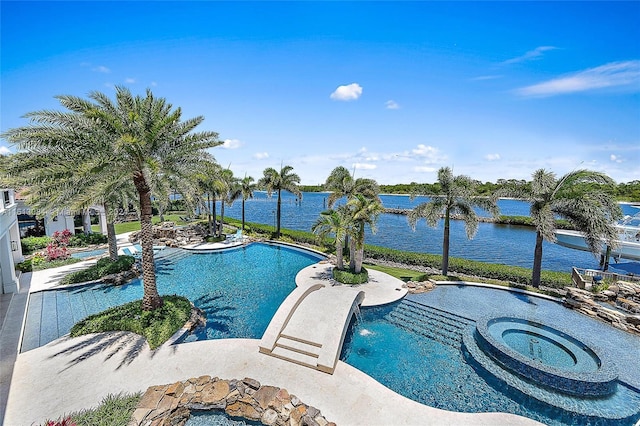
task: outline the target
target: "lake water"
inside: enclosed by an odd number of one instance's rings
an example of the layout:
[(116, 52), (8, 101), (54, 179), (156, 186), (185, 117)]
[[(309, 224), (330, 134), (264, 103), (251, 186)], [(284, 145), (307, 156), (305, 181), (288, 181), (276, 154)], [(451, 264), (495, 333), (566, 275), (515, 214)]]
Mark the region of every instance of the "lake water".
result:
[[(467, 239), (463, 221), (452, 221), (451, 228), (450, 256), (486, 262), (504, 264), (531, 268), (533, 263), (533, 253), (535, 245), (535, 231), (529, 227), (480, 223), (476, 236), (471, 240)], [(407, 251), (437, 254), (442, 254), (443, 220), (439, 223), (437, 228), (430, 228), (423, 219), (417, 225), (415, 231), (409, 226), (405, 215), (382, 214), (377, 223), (377, 231), (374, 235), (367, 229), (365, 243), (374, 245)], [(304, 193), (301, 202), (289, 193), (283, 193), (281, 227), (309, 232), (321, 212), (326, 209), (328, 193)], [(591, 253), (566, 248), (555, 244), (545, 242), (543, 246), (543, 269), (566, 272), (570, 272), (573, 266), (584, 268), (598, 268), (599, 261)], [(255, 192), (254, 198), (246, 201), (245, 214), (245, 221), (260, 223), (275, 226), (277, 196), (269, 197), (263, 192)], [(417, 197), (413, 200), (404, 195), (382, 195), (381, 199), (385, 207), (390, 208), (411, 209), (423, 202), (428, 201), (428, 197)], [(529, 216), (529, 203), (518, 200), (502, 199), (498, 203), (502, 215), (510, 215)], [(629, 272), (640, 273), (640, 263), (622, 260), (617, 264), (611, 259), (610, 271), (624, 273)], [(225, 216), (241, 219), (241, 199), (230, 206), (225, 206)], [(622, 205), (624, 214), (634, 214), (638, 210), (628, 205)], [(479, 211), (482, 216), (489, 216), (487, 212)], [(217, 214), (220, 214), (220, 204), (217, 203)]]

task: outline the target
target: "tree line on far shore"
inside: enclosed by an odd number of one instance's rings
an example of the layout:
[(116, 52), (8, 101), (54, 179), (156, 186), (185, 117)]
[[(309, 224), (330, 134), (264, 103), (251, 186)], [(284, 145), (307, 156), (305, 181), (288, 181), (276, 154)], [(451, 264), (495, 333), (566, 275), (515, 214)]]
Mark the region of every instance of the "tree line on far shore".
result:
[[(442, 194), (442, 188), (438, 182), (432, 183), (433, 184), (412, 182), (408, 184), (379, 185), (381, 193), (386, 194)], [(498, 179), (495, 183), (476, 180), (476, 196), (489, 196), (504, 189), (515, 185), (531, 187), (531, 181), (511, 179)], [(616, 200), (626, 202), (640, 202), (640, 179), (625, 183), (616, 183), (610, 190), (612, 195)], [(299, 189), (303, 192), (320, 192), (328, 190), (324, 185), (301, 185)]]

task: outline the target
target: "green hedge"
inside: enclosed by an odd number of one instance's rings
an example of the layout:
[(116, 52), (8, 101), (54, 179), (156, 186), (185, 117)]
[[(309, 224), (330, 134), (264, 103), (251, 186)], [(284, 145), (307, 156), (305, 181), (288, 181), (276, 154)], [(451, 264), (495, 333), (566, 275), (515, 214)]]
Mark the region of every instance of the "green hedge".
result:
[(26, 237), (21, 239), (22, 251), (23, 255), (28, 255), (45, 248), (53, 239), (48, 236), (43, 236), (41, 237)]
[(94, 233), (86, 234), (82, 233), (71, 236), (69, 240), (68, 246), (73, 247), (83, 247), (89, 245), (99, 244), (103, 244), (107, 242), (107, 236), (99, 233)]
[(98, 280), (104, 276), (129, 270), (135, 262), (135, 258), (131, 256), (119, 256), (118, 261), (112, 261), (108, 258), (99, 259), (96, 264), (84, 270), (71, 273), (64, 277), (60, 282), (60, 283), (64, 285)]
[(362, 268), (360, 273), (357, 274), (350, 270), (342, 270), (337, 268), (333, 268), (332, 274), (334, 279), (339, 282), (345, 284), (349, 284), (353, 285), (358, 284), (362, 284), (368, 282), (368, 271), (364, 268)]
[[(449, 262), (449, 272), (490, 278), (527, 285), (531, 284), (531, 269), (521, 267), (489, 263), (450, 257)], [(441, 269), (442, 265), (442, 256), (423, 253), (407, 252), (374, 246), (365, 245), (365, 256), (369, 258), (406, 264)], [(550, 287), (562, 287), (572, 285), (571, 273), (558, 272), (543, 270), (541, 274), (541, 284)]]

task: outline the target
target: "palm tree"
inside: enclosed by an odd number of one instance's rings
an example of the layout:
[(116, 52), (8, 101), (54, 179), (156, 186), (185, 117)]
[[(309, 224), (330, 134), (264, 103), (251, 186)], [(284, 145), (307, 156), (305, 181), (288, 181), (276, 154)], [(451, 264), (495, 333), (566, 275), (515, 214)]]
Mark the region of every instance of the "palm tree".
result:
[(365, 229), (365, 225), (369, 225), (371, 232), (375, 234), (376, 230), (375, 225), (380, 214), (384, 212), (384, 208), (381, 202), (375, 199), (368, 198), (361, 194), (357, 194), (347, 202), (347, 207), (354, 225), (353, 237), (351, 241), (350, 269), (357, 274), (361, 272), (364, 253)]
[[(153, 248), (152, 215), (151, 200), (154, 176), (161, 175), (175, 177), (188, 176), (192, 166), (211, 156), (204, 150), (221, 144), (215, 132), (192, 132), (204, 120), (202, 116), (182, 121), (180, 108), (175, 109), (162, 98), (156, 98), (149, 89), (144, 96), (133, 96), (127, 88), (116, 87), (115, 102), (101, 92), (90, 92), (88, 100), (73, 96), (59, 96), (58, 99), (64, 107), (74, 112), (74, 118), (80, 117), (89, 124), (83, 129), (92, 135), (88, 142), (80, 143), (80, 149), (84, 149), (100, 159), (104, 167), (103, 178), (118, 182), (127, 178), (133, 185), (138, 197), (140, 213), (144, 296), (141, 309), (153, 310), (162, 306), (162, 299), (157, 292)], [(77, 150), (78, 138), (48, 138), (46, 132), (42, 137), (28, 139), (21, 147), (34, 150), (47, 149), (54, 151)], [(73, 135), (78, 119), (68, 123), (58, 124)]]
[(244, 175), (246, 176), (241, 180), (240, 184), (240, 188), (242, 199), (242, 229), (244, 232), (245, 226), (245, 203), (247, 199), (252, 198), (255, 190), (256, 190), (257, 186), (254, 182), (254, 178), (249, 176)]
[(325, 189), (331, 192), (328, 201), (328, 207), (332, 208), (336, 201), (344, 197), (348, 200), (354, 197), (358, 194), (361, 194), (368, 198), (379, 200), (379, 186), (375, 180), (363, 178), (354, 179), (350, 172), (344, 167), (340, 166), (335, 168), (325, 182)]
[(334, 240), (336, 252), (337, 264), (337, 269), (344, 269), (344, 261), (343, 248), (347, 235), (353, 232), (353, 222), (350, 212), (346, 206), (342, 206), (336, 210), (332, 209), (321, 212), (319, 217), (312, 227), (312, 232), (317, 235), (320, 240), (324, 240), (328, 235), (334, 235)]
[(608, 246), (614, 246), (617, 235), (613, 222), (622, 217), (622, 213), (612, 194), (616, 183), (604, 173), (586, 170), (579, 170), (568, 173), (558, 180), (554, 173), (540, 169), (533, 173), (531, 185), (521, 185), (505, 190), (508, 195), (524, 198), (531, 204), (530, 215), (536, 228), (536, 241), (532, 274), (532, 286), (540, 287), (541, 266), (543, 250), (543, 241), (555, 242), (555, 217), (564, 218), (576, 229), (584, 233), (586, 242), (594, 255), (601, 253), (604, 240)]
[(424, 218), (429, 226), (435, 227), (444, 214), (444, 227), (442, 261), (442, 275), (448, 275), (450, 235), (450, 221), (453, 214), (464, 220), (467, 237), (472, 240), (478, 230), (478, 217), (473, 207), (478, 207), (490, 213), (495, 217), (500, 213), (497, 206), (495, 197), (487, 198), (475, 197), (475, 189), (477, 182), (464, 175), (454, 176), (452, 170), (448, 167), (443, 167), (438, 170), (438, 182), (442, 194), (430, 195), (431, 200), (415, 207), (408, 215), (408, 222), (414, 231), (419, 218)]
[(300, 178), (297, 174), (293, 173), (293, 166), (282, 166), (279, 172), (273, 168), (268, 168), (263, 171), (264, 176), (259, 180), (258, 185), (266, 190), (268, 195), (271, 196), (273, 192), (277, 192), (278, 196), (277, 201), (277, 219), (276, 238), (280, 238), (281, 210), (281, 195), (282, 191), (290, 192), (298, 197), (302, 197), (302, 194), (298, 187), (300, 182)]
[(229, 169), (223, 169), (217, 178), (221, 189), (220, 193), (221, 205), (221, 218), (219, 231), (219, 235), (221, 238), (224, 222), (224, 210), (225, 204), (231, 206), (235, 200), (239, 198), (241, 194), (238, 183), (238, 178), (233, 176), (233, 172)]

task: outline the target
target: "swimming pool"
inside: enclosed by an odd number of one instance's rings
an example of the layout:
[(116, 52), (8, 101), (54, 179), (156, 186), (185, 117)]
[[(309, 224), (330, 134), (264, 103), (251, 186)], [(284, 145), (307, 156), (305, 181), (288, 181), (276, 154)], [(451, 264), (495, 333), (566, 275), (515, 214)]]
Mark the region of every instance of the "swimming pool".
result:
[(76, 252), (71, 254), (71, 257), (81, 259), (86, 259), (91, 257), (100, 256), (106, 253), (107, 249), (93, 249), (95, 250), (82, 251)]
[[(249, 245), (220, 252), (192, 253), (179, 249), (165, 249), (157, 258), (156, 266), (157, 286), (159, 294), (178, 294), (186, 297), (207, 314), (207, 327), (187, 337), (187, 341), (223, 338), (260, 338), (280, 304), (295, 287), (295, 276), (298, 271), (324, 258), (317, 254), (279, 245), (254, 243)], [(90, 315), (118, 305), (143, 298), (142, 280), (137, 279), (123, 286), (89, 285), (63, 289), (56, 289), (32, 293), (29, 299), (21, 349), (21, 353), (42, 346), (68, 333), (75, 323)]]
[[(341, 360), (361, 370), (392, 390), (418, 402), (434, 407), (461, 412), (476, 412), (499, 411), (522, 415), (550, 425), (580, 425), (591, 424), (631, 425), (640, 418), (640, 361), (636, 358), (640, 350), (640, 339), (569, 310), (554, 302), (536, 297), (500, 290), (467, 286), (439, 286), (431, 292), (418, 295), (409, 295), (402, 301), (388, 306), (362, 309), (362, 320), (353, 323), (342, 350)], [(462, 337), (474, 329), (476, 320), (488, 315), (504, 316), (507, 312), (516, 313), (549, 324), (570, 325), (573, 335), (597, 346), (609, 357), (619, 364), (619, 379), (626, 384), (618, 384), (618, 392), (607, 398), (575, 398), (546, 391), (535, 396), (542, 399), (550, 397), (553, 403), (570, 408), (583, 407), (607, 417), (620, 417), (619, 413), (627, 413), (625, 418), (605, 419), (595, 415), (581, 415), (541, 402), (525, 394), (483, 368), (465, 349)], [(541, 391), (536, 386), (529, 384), (533, 393)]]

